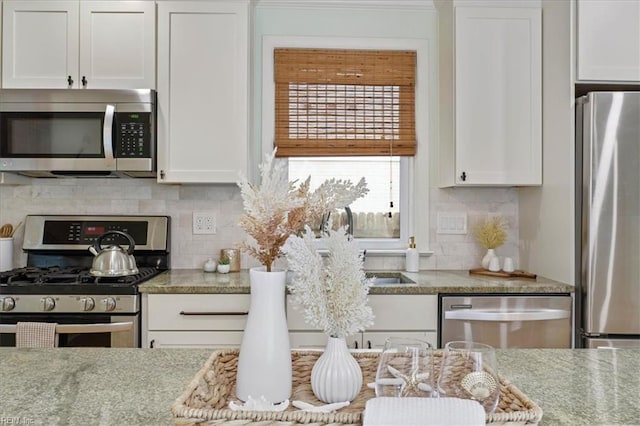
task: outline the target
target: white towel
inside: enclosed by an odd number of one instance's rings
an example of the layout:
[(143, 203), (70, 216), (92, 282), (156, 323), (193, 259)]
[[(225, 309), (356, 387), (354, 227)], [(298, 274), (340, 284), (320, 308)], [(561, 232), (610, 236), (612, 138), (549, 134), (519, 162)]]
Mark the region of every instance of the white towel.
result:
[(57, 346), (56, 323), (28, 322), (18, 322), (16, 326), (16, 348), (53, 348)]
[(367, 401), (364, 413), (363, 426), (418, 426), (431, 425), (443, 426), (447, 425), (464, 426), (485, 426), (485, 412), (482, 406), (476, 401), (454, 398), (430, 398), (408, 397), (404, 398), (390, 397), (371, 398)]

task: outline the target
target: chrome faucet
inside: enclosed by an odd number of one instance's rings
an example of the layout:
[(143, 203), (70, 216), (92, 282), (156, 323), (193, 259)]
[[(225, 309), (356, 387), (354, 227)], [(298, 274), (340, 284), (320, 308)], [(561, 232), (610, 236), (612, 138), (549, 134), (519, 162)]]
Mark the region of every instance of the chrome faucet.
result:
[[(347, 217), (347, 233), (353, 237), (354, 234), (353, 229), (354, 224), (352, 210), (347, 206), (345, 206), (344, 209), (346, 213)], [(321, 232), (325, 231), (331, 214), (330, 212), (323, 216), (320, 226), (320, 230)]]
[(351, 210), (347, 205), (344, 209), (346, 213), (347, 217), (347, 224), (348, 226), (347, 233), (352, 236), (354, 235), (353, 226), (354, 226), (353, 215)]

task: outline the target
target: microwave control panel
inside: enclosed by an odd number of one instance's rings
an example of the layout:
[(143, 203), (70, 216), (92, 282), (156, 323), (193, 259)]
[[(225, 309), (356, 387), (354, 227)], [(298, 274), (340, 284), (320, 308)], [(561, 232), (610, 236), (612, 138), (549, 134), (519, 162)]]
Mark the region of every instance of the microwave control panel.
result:
[(149, 158), (152, 156), (151, 131), (151, 114), (146, 112), (134, 113), (117, 112), (115, 128), (116, 136), (116, 141), (115, 155), (119, 158)]

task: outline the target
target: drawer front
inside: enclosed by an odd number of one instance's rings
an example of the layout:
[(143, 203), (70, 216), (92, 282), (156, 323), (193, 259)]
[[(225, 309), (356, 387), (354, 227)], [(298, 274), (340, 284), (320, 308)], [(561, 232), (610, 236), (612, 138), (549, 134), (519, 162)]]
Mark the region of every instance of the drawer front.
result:
[[(374, 325), (367, 330), (430, 330), (435, 331), (437, 327), (437, 295), (369, 295), (369, 302), (375, 316)], [(319, 330), (310, 326), (304, 321), (304, 313), (300, 307), (294, 306), (291, 297), (287, 297), (287, 320), (289, 329), (299, 331), (317, 331)]]
[(243, 330), (246, 322), (250, 304), (250, 294), (219, 295), (215, 294), (205, 295), (198, 294), (176, 295), (153, 294), (148, 297), (148, 330), (203, 330), (214, 331), (219, 330), (226, 331)]
[(436, 330), (438, 313), (437, 306), (437, 295), (369, 295), (369, 301), (375, 315), (374, 324), (366, 330)]

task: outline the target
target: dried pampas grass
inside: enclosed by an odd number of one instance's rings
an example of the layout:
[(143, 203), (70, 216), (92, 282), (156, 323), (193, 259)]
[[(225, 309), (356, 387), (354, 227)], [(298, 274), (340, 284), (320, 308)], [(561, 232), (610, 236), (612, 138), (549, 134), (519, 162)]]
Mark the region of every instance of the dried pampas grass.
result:
[(506, 230), (507, 224), (506, 220), (501, 216), (494, 216), (486, 219), (482, 222), (478, 223), (475, 228), (475, 236), (478, 242), (486, 249), (494, 249), (504, 244), (506, 240), (507, 236)]

